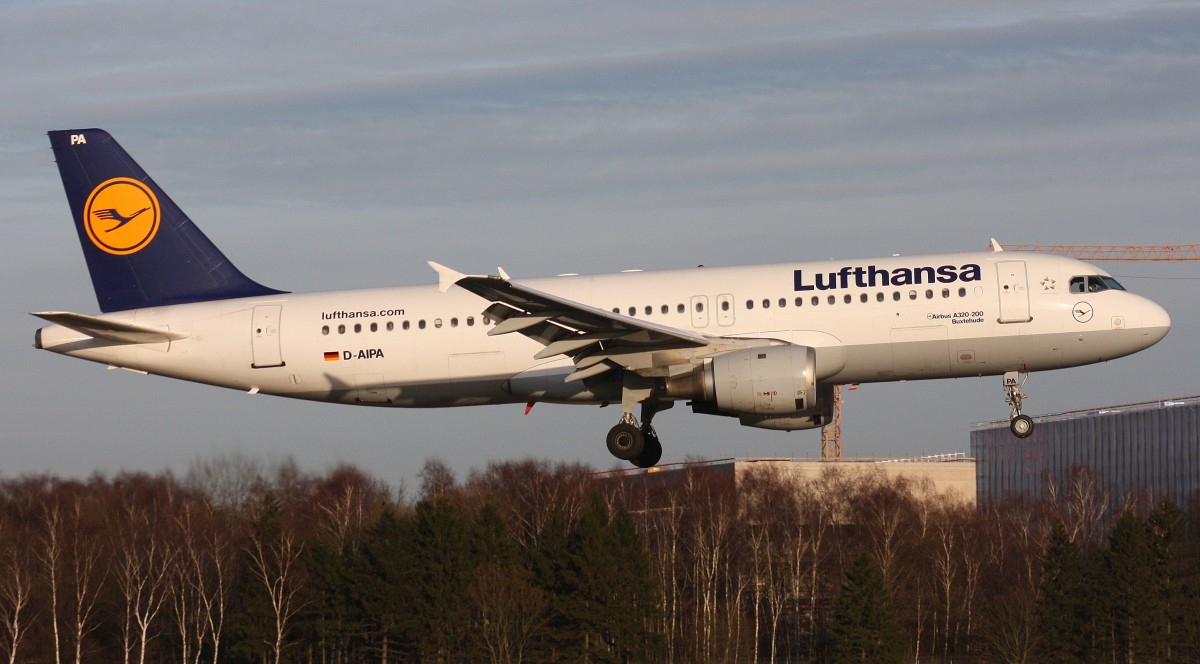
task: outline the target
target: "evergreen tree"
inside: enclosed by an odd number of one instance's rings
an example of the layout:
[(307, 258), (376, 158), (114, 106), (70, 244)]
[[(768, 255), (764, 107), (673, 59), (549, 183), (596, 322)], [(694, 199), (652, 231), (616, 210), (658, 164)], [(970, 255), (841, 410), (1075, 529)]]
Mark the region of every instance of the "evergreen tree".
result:
[(1153, 559), (1148, 540), (1146, 524), (1130, 510), (1125, 510), (1118, 519), (1110, 536), (1109, 548), (1105, 557), (1106, 618), (1105, 625), (1105, 639), (1114, 659), (1132, 664), (1148, 657), (1153, 652), (1154, 618), (1161, 611), (1152, 573)]
[(834, 662), (902, 662), (907, 651), (906, 637), (899, 624), (891, 597), (881, 573), (875, 563), (865, 554), (858, 557), (847, 570), (830, 631)]
[(373, 633), (374, 649), (379, 653), (382, 664), (386, 664), (397, 654), (414, 654), (417, 629), (416, 617), (412, 608), (415, 604), (416, 562), (413, 550), (413, 523), (392, 509), (385, 509), (366, 532), (361, 553), (358, 559), (354, 593)]
[(572, 587), (569, 581), (568, 522), (561, 509), (555, 507), (551, 511), (542, 530), (536, 550), (530, 552), (534, 582), (550, 599), (546, 638), (536, 646), (535, 654), (538, 660), (549, 661), (579, 661), (583, 659), (582, 641), (579, 637), (579, 631), (569, 613), (568, 606)]
[(304, 640), (312, 644), (317, 644), (320, 650), (344, 654), (354, 647), (355, 637), (363, 633), (364, 629), (352, 595), (353, 583), (353, 572), (349, 558), (350, 552), (338, 551), (326, 541), (314, 541), (305, 549), (303, 557), (304, 565), (309, 575), (306, 587), (305, 609), (297, 620), (297, 628)]
[(1153, 651), (1154, 659), (1165, 662), (1193, 662), (1200, 658), (1200, 617), (1197, 610), (1200, 606), (1200, 571), (1196, 537), (1188, 530), (1184, 514), (1170, 501), (1165, 499), (1156, 506), (1147, 518), (1147, 532), (1153, 563), (1153, 576), (1159, 611), (1155, 617)]
[(629, 514), (624, 508), (617, 508), (611, 517), (602, 497), (594, 492), (587, 500), (575, 529), (568, 532), (561, 514), (557, 512), (545, 527), (534, 563), (537, 582), (552, 596), (553, 608), (549, 623), (553, 652), (542, 655), (570, 661), (620, 662), (653, 660), (657, 652), (657, 640), (648, 627), (656, 610), (654, 586), (646, 550)]
[(549, 600), (545, 592), (533, 585), (531, 572), (521, 562), (519, 550), (498, 510), (489, 503), (482, 507), (473, 524), (472, 541), (474, 572), (467, 594), (473, 616), (472, 639), (477, 660), (485, 656), (492, 662), (508, 662), (521, 661), (541, 635), (547, 619)]
[(1036, 610), (1040, 638), (1039, 659), (1048, 662), (1079, 662), (1088, 651), (1093, 593), (1089, 593), (1085, 565), (1076, 546), (1069, 538), (1061, 521), (1055, 521), (1042, 563), (1042, 573)]
[(464, 595), (472, 577), (471, 546), (468, 526), (461, 509), (445, 495), (432, 500), (417, 503), (412, 545), (415, 560), (414, 599), (417, 627), (417, 641), (424, 658), (436, 662), (449, 661), (454, 653), (463, 651), (469, 625), (469, 609)]

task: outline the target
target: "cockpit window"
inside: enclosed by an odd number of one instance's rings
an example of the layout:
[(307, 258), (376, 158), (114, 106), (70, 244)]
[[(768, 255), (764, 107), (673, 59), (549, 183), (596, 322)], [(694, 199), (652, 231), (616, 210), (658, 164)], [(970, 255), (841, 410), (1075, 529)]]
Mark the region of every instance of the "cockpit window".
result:
[(1069, 284), (1069, 289), (1071, 293), (1093, 293), (1108, 290), (1126, 290), (1114, 277), (1099, 275), (1089, 275), (1087, 276), (1076, 276), (1071, 278)]

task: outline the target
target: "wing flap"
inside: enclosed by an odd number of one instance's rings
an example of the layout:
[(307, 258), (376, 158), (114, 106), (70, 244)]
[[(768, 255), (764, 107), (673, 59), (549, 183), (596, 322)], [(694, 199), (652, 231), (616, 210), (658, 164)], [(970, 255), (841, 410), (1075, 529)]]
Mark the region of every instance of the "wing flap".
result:
[(137, 324), (69, 312), (36, 312), (32, 315), (92, 337), (118, 343), (133, 344), (163, 343), (187, 338), (189, 335), (177, 332), (172, 332), (165, 328)]
[[(566, 377), (567, 381), (582, 380), (617, 370), (646, 371), (661, 371), (664, 367), (651, 367), (654, 363), (673, 355), (662, 351), (695, 349), (701, 352), (738, 342), (705, 335), (620, 314), (538, 290), (511, 280), (501, 271), (502, 276), (470, 276), (431, 262), (439, 277), (439, 288), (446, 290), (448, 281), (490, 302), (483, 313), (497, 322), (488, 335), (519, 333), (545, 346), (533, 358), (540, 360), (562, 355), (570, 357), (576, 366), (575, 371)], [(695, 353), (685, 353), (689, 358)]]

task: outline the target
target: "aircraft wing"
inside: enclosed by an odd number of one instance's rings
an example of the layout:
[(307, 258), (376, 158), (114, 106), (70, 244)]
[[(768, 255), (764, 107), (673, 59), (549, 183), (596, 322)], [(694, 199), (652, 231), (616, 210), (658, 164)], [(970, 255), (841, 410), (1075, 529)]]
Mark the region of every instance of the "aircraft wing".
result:
[(160, 343), (187, 338), (187, 334), (171, 332), (167, 329), (118, 321), (69, 312), (36, 312), (32, 315), (92, 337), (125, 344), (137, 344)]
[(718, 342), (716, 338), (619, 314), (534, 289), (512, 281), (506, 276), (477, 276), (465, 275), (431, 261), (430, 266), (439, 274), (439, 286), (443, 292), (455, 284), (493, 303), (483, 312), (498, 323), (488, 331), (489, 335), (520, 333), (544, 345), (534, 359), (542, 359), (560, 355), (570, 356), (577, 368), (566, 380), (577, 380), (601, 374), (616, 368), (630, 369), (643, 373), (653, 368), (672, 365), (678, 356), (666, 356), (663, 352), (690, 349), (708, 349)]

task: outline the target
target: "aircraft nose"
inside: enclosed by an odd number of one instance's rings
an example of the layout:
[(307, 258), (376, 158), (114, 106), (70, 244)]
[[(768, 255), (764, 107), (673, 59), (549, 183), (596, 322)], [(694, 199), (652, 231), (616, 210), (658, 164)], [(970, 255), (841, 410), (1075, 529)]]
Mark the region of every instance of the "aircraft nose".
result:
[(1153, 345), (1165, 337), (1171, 328), (1171, 321), (1170, 316), (1164, 308), (1152, 301), (1146, 299), (1142, 308), (1142, 326), (1146, 340), (1148, 341), (1147, 346)]

